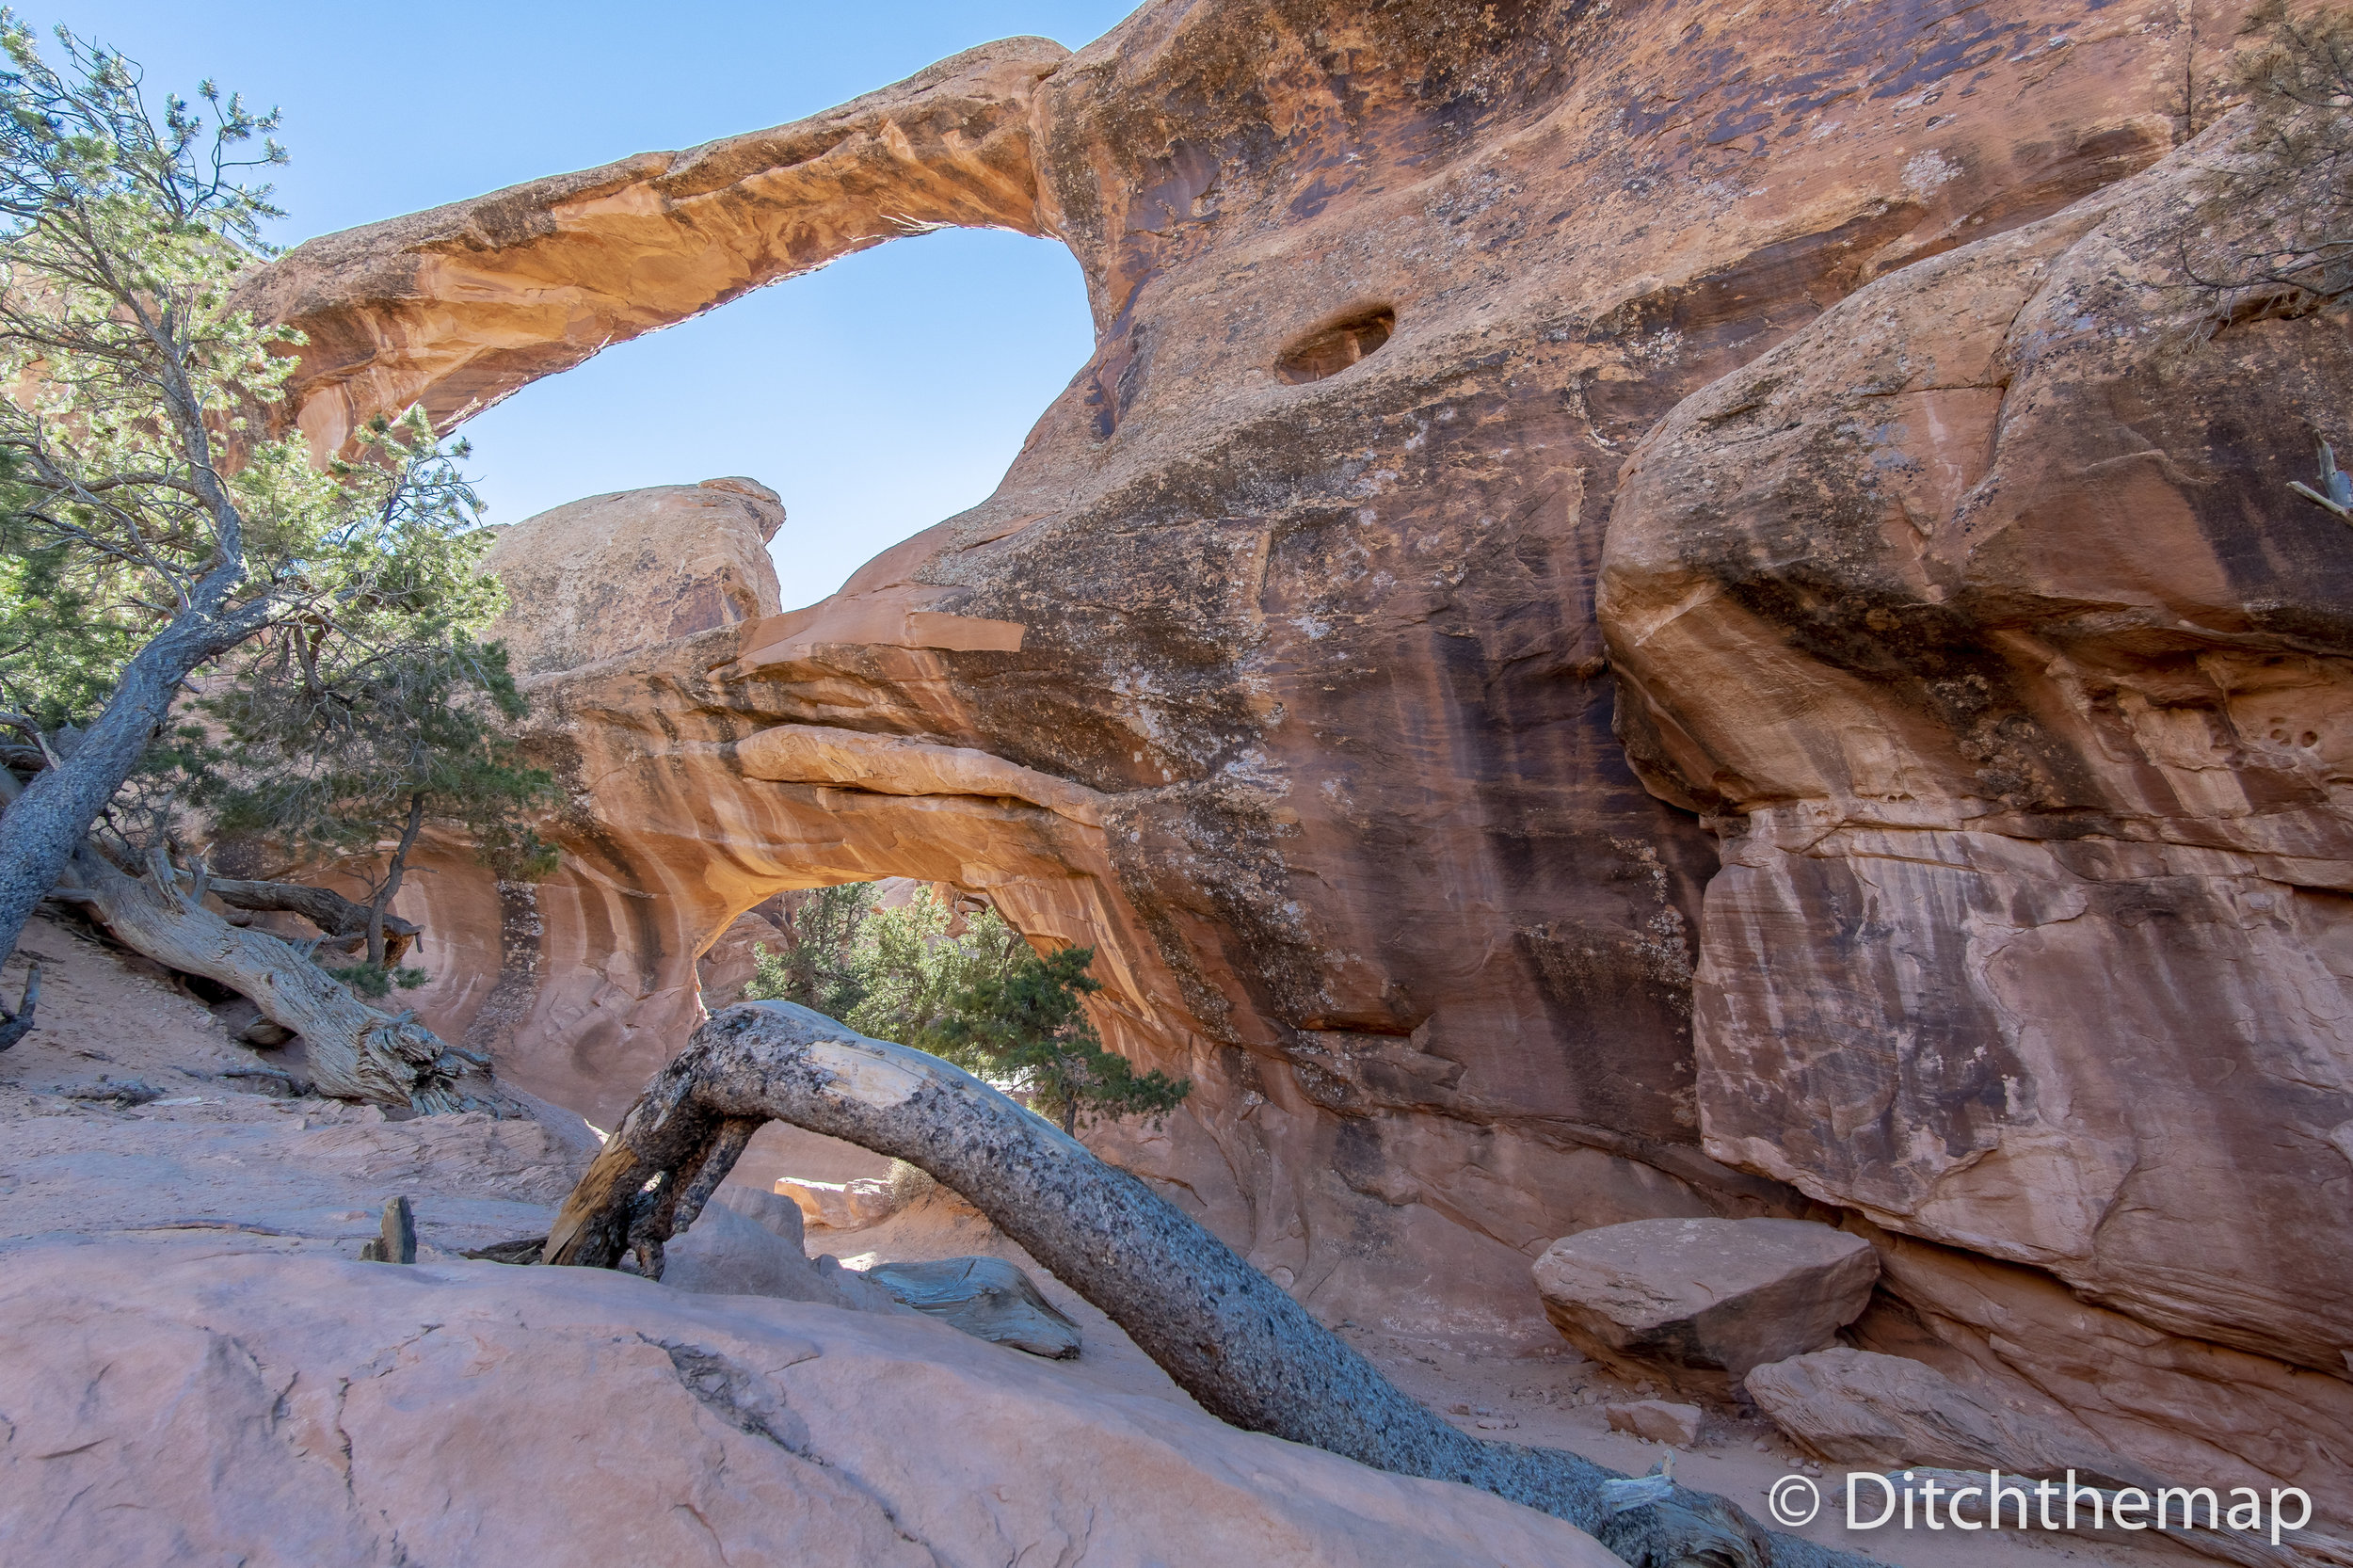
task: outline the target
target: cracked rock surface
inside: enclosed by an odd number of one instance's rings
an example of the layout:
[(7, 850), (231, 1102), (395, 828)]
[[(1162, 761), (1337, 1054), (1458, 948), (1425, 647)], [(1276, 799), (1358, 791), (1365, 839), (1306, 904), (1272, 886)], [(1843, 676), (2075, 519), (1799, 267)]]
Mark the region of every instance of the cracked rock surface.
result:
[(601, 1270), (527, 1269), (463, 1262), (399, 1268), (180, 1244), (28, 1247), (12, 1254), (0, 1291), (0, 1555), (14, 1564), (120, 1563), (813, 1562), (873, 1565), (1215, 1562), (1293, 1565), (1520, 1563), (1601, 1568), (1614, 1560), (1574, 1528), (1466, 1488), (1400, 1479), (1277, 1440), (1240, 1432), (1156, 1397), (1116, 1395), (920, 1317), (880, 1316), (760, 1298), (696, 1296)]

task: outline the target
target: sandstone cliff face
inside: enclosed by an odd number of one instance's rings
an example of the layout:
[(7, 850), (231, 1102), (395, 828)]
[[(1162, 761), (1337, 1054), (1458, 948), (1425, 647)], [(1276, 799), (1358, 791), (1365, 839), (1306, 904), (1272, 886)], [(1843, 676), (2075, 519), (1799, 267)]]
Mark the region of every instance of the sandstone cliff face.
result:
[[(1892, 276), (1673, 410), (1628, 465), (1605, 552), (1602, 598), (1632, 755), (1660, 792), (1708, 812), (1725, 840), (1725, 869), (1708, 886), (1695, 1001), (1703, 1117), (1709, 1152), (1913, 1235), (2032, 1266), (2133, 1321), (2330, 1374), (2260, 1380), (2313, 1393), (2301, 1441), (2343, 1431), (2352, 1192), (2338, 1145), (2353, 1114), (2353, 824), (2345, 804), (2353, 540), (2335, 518), (2287, 497), (2319, 434), (2342, 442), (2353, 349), (2337, 313), (2233, 325), (2191, 355), (2201, 300), (2182, 287), (2178, 259), (2224, 126), (2195, 150), (2043, 222)], [(2050, 1357), (1991, 1339), (1993, 1357), (2031, 1370)]]
[(2284, 488), (2312, 465), (2313, 421), (2340, 441), (2353, 345), (2330, 315), (2233, 327), (2193, 358), (2181, 347), (2197, 325), (2172, 275), (2193, 164), (2172, 161), (2057, 217), (1890, 278), (1672, 413), (1629, 466), (1605, 554), (1603, 605), (1618, 667), (1641, 696), (1628, 726), (1661, 789), (1716, 812), (1728, 847), (1706, 899), (1698, 1001), (1703, 1108), (1710, 1150), (1911, 1232), (2038, 1266), (2147, 1320), (2339, 1372), (2353, 1317), (2339, 1282), (2353, 1269), (2353, 1185), (2325, 1160), (2352, 1112), (2353, 913), (2353, 535)]
[(592, 989), (595, 1008), (481, 1008), (505, 1071), (600, 1120), (685, 1035), (696, 955), (735, 914), (783, 888), (899, 874), (980, 889), (1033, 938), (1096, 944), (1106, 1036), (1199, 1084), (1185, 1115), (1113, 1143), (1319, 1309), (1440, 1333), (1545, 1334), (1526, 1261), (1559, 1234), (1645, 1216), (1846, 1211), (1889, 1253), (1885, 1304), (1864, 1332), (2062, 1400), (2127, 1450), (2233, 1464), (2310, 1478), (2345, 1449), (2344, 1061), (2343, 820), (2329, 774), (2345, 719), (2340, 524), (2283, 498), (2314, 417), (2345, 405), (2344, 328), (2327, 318), (2226, 333), (2197, 388), (2168, 382), (2148, 263), (2180, 215), (2180, 144), (2217, 111), (2222, 16), (2127, 0), (2060, 18), (2032, 5), (1708, 8), (1171, 0), (1072, 57), (1034, 40), (983, 48), (815, 121), (536, 184), (302, 248), (253, 296), (312, 335), (297, 388), (302, 426), (330, 446), (364, 412), (416, 397), (446, 414), (642, 330), (889, 234), (893, 218), (998, 223), (1064, 239), (1088, 277), (1098, 346), (988, 503), (883, 554), (824, 603), (535, 679), (544, 747), (573, 788), (565, 881), (510, 918), (506, 986)]

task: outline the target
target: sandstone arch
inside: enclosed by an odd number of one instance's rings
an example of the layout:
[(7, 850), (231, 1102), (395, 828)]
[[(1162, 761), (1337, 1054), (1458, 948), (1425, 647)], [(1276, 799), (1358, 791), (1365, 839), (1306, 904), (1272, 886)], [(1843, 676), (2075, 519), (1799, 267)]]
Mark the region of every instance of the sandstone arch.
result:
[[(1865, 921), (1768, 897), (1785, 877), (1853, 873), (1841, 839), (1746, 831), (1852, 794), (1842, 741), (1925, 730), (1846, 696), (1788, 575), (1783, 615), (1738, 618), (1694, 567), (1702, 543), (1772, 556), (1783, 502), (1742, 464), (1769, 410), (1825, 440), (1876, 408), (1800, 377), (1743, 403), (1737, 372), (1788, 342), (1833, 361), (1857, 344), (1934, 360), (1974, 293), (1932, 291), (2009, 244), (2041, 245), (2177, 149), (2223, 100), (2217, 49), (2239, 13), (2127, 0), (2057, 23), (2025, 0), (1713, 14), (1656, 4), (1349, 7), (1331, 0), (1156, 3), (1069, 58), (1032, 41), (990, 47), (803, 125), (533, 185), (302, 248), (252, 296), (313, 332), (296, 389), (303, 428), (328, 445), (368, 410), (421, 396), (450, 416), (593, 350), (882, 234), (886, 218), (1007, 224), (1069, 244), (1087, 277), (1098, 344), (989, 502), (884, 553), (826, 601), (537, 678), (551, 750), (574, 778), (575, 921), (620, 958), (632, 1004), (676, 993), (712, 921), (784, 873), (938, 875), (959, 841), (1016, 866), (1035, 920), (1080, 920), (1124, 966), (1112, 1038), (1202, 1084), (1171, 1139), (1121, 1151), (1316, 1308), (1427, 1331), (1542, 1334), (1524, 1251), (1583, 1224), (1657, 1214), (1830, 1208), (1884, 1225), (1893, 1298), (1865, 1332), (2073, 1410), (2127, 1454), (2219, 1478), (2332, 1476), (2353, 1416), (2322, 1313), (2265, 1337), (2214, 1280), (2041, 1245), (2022, 1187), (1941, 1224), (1840, 1163), (1849, 1132), (1886, 1108), (1812, 1068), (1886, 1054), (1874, 962), (1962, 920), (1957, 905), (1908, 892)], [(2199, 459), (2206, 559), (2241, 568), (2277, 488), (2278, 442), (2239, 433)], [(2179, 954), (2150, 973), (2192, 991), (2234, 967), (2327, 1002), (2334, 915), (2255, 955)], [(2151, 762), (2120, 762), (2009, 841), (2117, 840)], [(2042, 420), (2145, 433), (2152, 464), (2196, 444), (2181, 427), (2118, 420), (2110, 377), (2048, 380)], [(2014, 1140), (2062, 1164), (2191, 1139), (2207, 1154), (2242, 1145), (2207, 1122), (2117, 1140), (2056, 1119)], [(1284, 348), (1376, 306), (1396, 323), (1377, 352), (1299, 385), (1277, 374)], [(1952, 520), (1944, 468), (1855, 461), (1824, 483), (1906, 490), (1913, 538)], [(2344, 1298), (2339, 1255), (2274, 1238), (2251, 1296)], [(2345, 1190), (2322, 1083), (2274, 1171), (2330, 1197)], [(2192, 910), (2182, 887), (2152, 885), (2076, 916), (2070, 933), (2113, 932)], [(1865, 533), (1797, 547), (1854, 573), (1917, 565), (1906, 536)], [(2215, 752), (2185, 773), (2261, 792), (2293, 772)], [(2298, 829), (2333, 863), (2339, 814), (2321, 770)], [(2031, 659), (1998, 616), (1955, 632), (1992, 664)], [(1895, 1128), (1999, 1124), (1994, 1080), (1964, 1085), (1973, 1111)], [(2245, 1216), (2195, 1209), (2163, 1245), (2201, 1245)], [(2300, 1048), (2331, 1073), (2345, 1032), (2324, 1008)], [(2161, 816), (2213, 838), (2230, 812), (2183, 797)], [(1754, 1072), (1799, 1016), (1803, 1072)], [(2335, 675), (2273, 688), (2337, 713)], [(2069, 1073), (2046, 1060), (2009, 1074), (2058, 1100)], [(1963, 995), (1992, 971), (1964, 952), (1936, 984)], [(2305, 383), (2345, 406), (2344, 371), (2317, 357)], [(2068, 589), (2064, 552), (2035, 558), (2036, 592)], [(1799, 335), (1842, 299), (1838, 340)], [(2157, 1066), (2194, 1100), (2194, 1063)]]

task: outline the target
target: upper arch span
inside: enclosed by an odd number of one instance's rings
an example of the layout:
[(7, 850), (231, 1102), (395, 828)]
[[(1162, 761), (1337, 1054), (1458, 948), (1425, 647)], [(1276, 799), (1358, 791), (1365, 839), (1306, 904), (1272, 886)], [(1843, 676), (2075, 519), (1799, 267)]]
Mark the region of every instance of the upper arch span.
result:
[(1053, 233), (1041, 213), (1030, 120), (1033, 92), (1069, 54), (1050, 40), (1025, 38), (989, 43), (940, 61), (906, 80), (798, 121), (673, 152), (653, 152), (308, 241), (255, 277), (242, 300), (258, 317), (297, 327), (307, 337), (286, 407), (317, 453), (334, 452), (371, 415), (421, 404), (443, 429), (538, 378), (577, 365), (605, 346), (688, 318), (754, 290), (927, 226), (999, 227), (1047, 238)]

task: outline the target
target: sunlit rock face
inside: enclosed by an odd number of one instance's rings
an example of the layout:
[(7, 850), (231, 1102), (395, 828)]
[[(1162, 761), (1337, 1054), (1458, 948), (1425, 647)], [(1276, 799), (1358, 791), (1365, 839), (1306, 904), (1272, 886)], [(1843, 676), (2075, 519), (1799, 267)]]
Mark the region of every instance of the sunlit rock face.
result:
[[(508, 955), (516, 1005), (476, 1030), (526, 1085), (609, 1117), (692, 1021), (694, 958), (737, 913), (781, 888), (901, 874), (984, 891), (1033, 939), (1096, 944), (1106, 1036), (1198, 1087), (1166, 1128), (1107, 1130), (1098, 1144), (1159, 1180), (1321, 1312), (1423, 1333), (1546, 1336), (1527, 1263), (1556, 1236), (1648, 1216), (1804, 1214), (1867, 1226), (1891, 1261), (1866, 1338), (2065, 1402), (2128, 1453), (2312, 1477), (2346, 1450), (2345, 1271), (2344, 821), (2329, 772), (2345, 720), (2340, 523), (2293, 511), (2281, 485), (2353, 384), (2333, 316), (2226, 332), (2203, 377), (2168, 382), (2148, 291), (2104, 279), (2161, 255), (2184, 219), (2175, 151), (2219, 110), (2229, 15), (2122, 0), (2099, 8), (1165, 2), (1073, 56), (1037, 40), (986, 46), (809, 122), (536, 184), (302, 248), (253, 296), (310, 333), (298, 418), (328, 446), (372, 409), (417, 398), (443, 416), (663, 323), (925, 222), (990, 223), (1064, 239), (1086, 274), (1098, 344), (987, 503), (882, 554), (824, 602), (533, 678), (540, 748), (571, 790), (565, 872)], [(572, 974), (573, 1015), (528, 1000)]]
[(508, 609), (486, 632), (505, 646), (514, 674), (524, 677), (567, 670), (710, 630), (771, 616), (779, 609), (779, 588), (767, 547), (787, 519), (776, 493), (751, 478), (729, 477), (577, 500), (503, 530), (483, 564), (508, 592)]
[(2306, 1367), (2340, 1410), (2353, 1260), (2353, 1188), (2344, 1168), (2353, 1006), (2353, 543), (2341, 521), (2286, 490), (2312, 465), (2314, 424), (2340, 438), (2353, 356), (2341, 315), (2230, 326), (2194, 352), (2201, 305), (2175, 270), (2199, 201), (2195, 159), (2181, 158), (2029, 227), (1890, 277), (1672, 412), (1628, 465), (1604, 556), (1603, 616), (1626, 690), (1629, 750), (1664, 795), (1688, 799), (1720, 823), (1726, 864), (1707, 889), (1696, 1011), (1702, 1108), (1708, 1151), (1913, 1235), (2029, 1265), (2144, 1324)]

